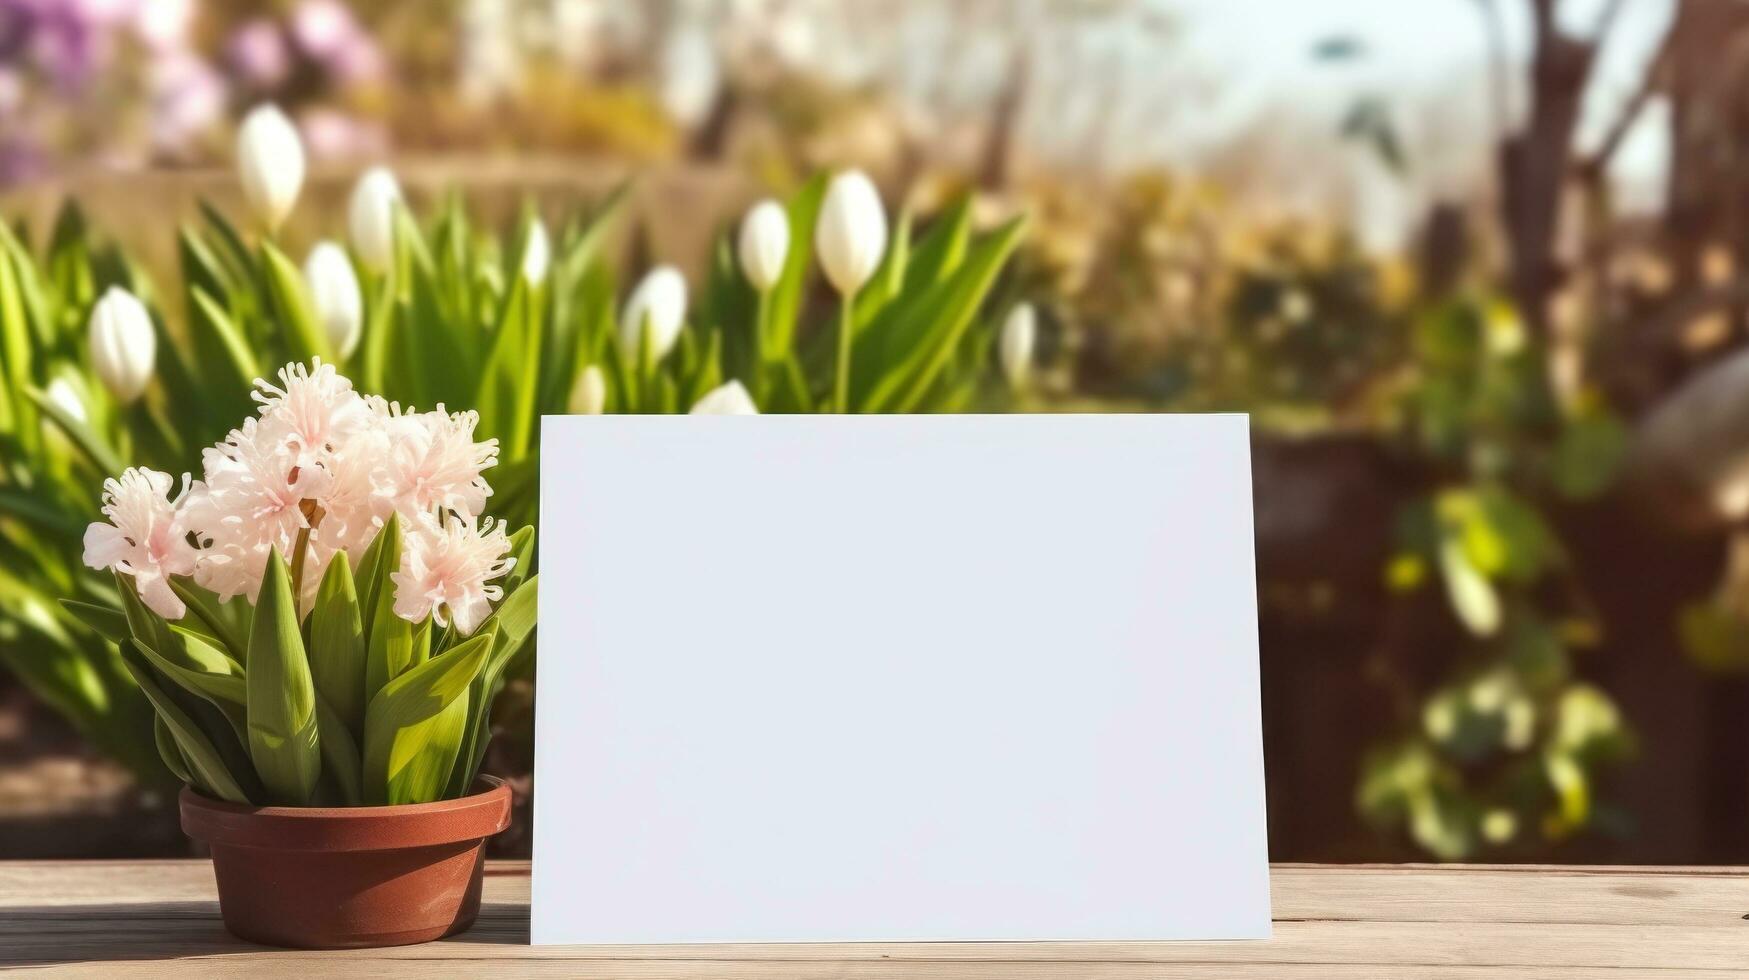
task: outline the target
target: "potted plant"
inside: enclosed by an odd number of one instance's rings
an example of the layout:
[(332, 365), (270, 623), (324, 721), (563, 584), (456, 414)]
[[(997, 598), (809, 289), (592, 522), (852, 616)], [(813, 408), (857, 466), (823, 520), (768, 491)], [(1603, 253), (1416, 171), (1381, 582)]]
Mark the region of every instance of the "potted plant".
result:
[(422, 942), (466, 929), (478, 911), (484, 841), (508, 824), (512, 799), (504, 782), (480, 774), (492, 703), (536, 625), (536, 577), (529, 574), (534, 529), (511, 533), (482, 514), (492, 490), (481, 474), (496, 462), (496, 440), (474, 442), (475, 413), (414, 412), (354, 391), (351, 382), (319, 360), (281, 369), (277, 383), (255, 382), (259, 412), (203, 454), (201, 481), (184, 476), (179, 494), (169, 474), (135, 467), (104, 483), (103, 515), (85, 531), (85, 563), (114, 572), (121, 610), (69, 598), (64, 604), (115, 642), (123, 664), (155, 708), (155, 743), (166, 764), (186, 783), (179, 800), (184, 830), (211, 846), (225, 926), (245, 940), (299, 947), (358, 947)]

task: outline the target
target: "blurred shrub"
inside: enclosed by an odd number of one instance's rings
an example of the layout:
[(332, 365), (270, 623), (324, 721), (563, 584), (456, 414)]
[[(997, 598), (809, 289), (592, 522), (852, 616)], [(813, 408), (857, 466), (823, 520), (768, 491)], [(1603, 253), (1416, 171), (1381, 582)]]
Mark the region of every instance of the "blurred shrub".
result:
[[(1594, 496), (1610, 484), (1626, 441), (1622, 426), (1593, 397), (1562, 407), (1549, 388), (1546, 356), (1505, 304), (1484, 298), (1454, 300), (1423, 310), (1416, 319), (1410, 369), (1400, 377), (1394, 429), (1408, 450), (1421, 456), (1441, 479), (1431, 492), (1409, 503), (1397, 517), (1397, 551), (1385, 570), (1387, 586), (1406, 605), (1426, 590), (1436, 590), (1464, 637), (1443, 651), (1388, 649), (1384, 667), (1396, 688), (1417, 701), (1396, 740), (1364, 759), (1357, 794), (1362, 813), (1380, 827), (1401, 829), (1438, 858), (1463, 859), (1492, 848), (1534, 853), (1536, 841), (1560, 841), (1586, 828), (1625, 831), (1625, 816), (1596, 799), (1601, 768), (1631, 752), (1632, 737), (1609, 695), (1577, 678), (1575, 652), (1595, 642), (1600, 631), (1561, 542), (1541, 510), (1550, 503)], [(1403, 662), (1437, 656), (1432, 690), (1416, 690), (1429, 665)]]
[(1183, 410), (1243, 409), (1287, 420), (1350, 418), (1368, 409), (1373, 383), (1400, 363), (1407, 345), (1406, 275), (1399, 266), (1365, 254), (1350, 237), (1303, 222), (1260, 223), (1243, 217), (1215, 187), (1156, 173), (1133, 177), (1116, 188), (1109, 200), (1089, 202), (1081, 191), (1044, 192), (1039, 233), (1025, 258), (1039, 290), (1057, 294), (1077, 351), (1076, 380), (1084, 391), (1116, 397), (1141, 397)]

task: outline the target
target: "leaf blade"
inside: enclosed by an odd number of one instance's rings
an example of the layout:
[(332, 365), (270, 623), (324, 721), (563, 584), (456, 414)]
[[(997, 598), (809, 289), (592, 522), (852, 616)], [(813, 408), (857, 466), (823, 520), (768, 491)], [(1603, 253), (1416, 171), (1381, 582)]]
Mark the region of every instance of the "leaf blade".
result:
[(296, 805), (306, 805), (313, 795), (321, 767), (314, 689), (285, 562), (275, 547), (269, 555), (250, 632), (246, 693), (248, 749), (266, 790), (275, 800)]
[(365, 703), (364, 692), (367, 649), (362, 614), (351, 569), (344, 555), (338, 555), (331, 561), (319, 585), (310, 618), (310, 640), (309, 657), (312, 676), (317, 691), (351, 733), (361, 733)]
[(496, 628), (483, 630), (444, 655), (418, 665), (385, 685), (367, 707), (362, 789), (367, 803), (376, 805), (427, 801), (440, 798), (447, 786), (461, 744), (467, 705), (465, 694), (486, 663), (496, 638)]

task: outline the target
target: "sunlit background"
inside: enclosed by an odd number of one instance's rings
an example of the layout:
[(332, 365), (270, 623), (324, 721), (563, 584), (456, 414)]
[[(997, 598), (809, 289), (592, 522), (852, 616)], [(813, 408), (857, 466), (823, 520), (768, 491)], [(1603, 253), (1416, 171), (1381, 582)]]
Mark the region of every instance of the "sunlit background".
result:
[[(400, 3), (0, 0), (0, 209), (30, 236), (73, 199), (92, 227), (174, 271), (176, 228), (204, 197), (234, 208), (233, 128), (248, 107), (271, 100), (295, 118), (311, 155), (315, 205), (294, 217), (287, 238), (306, 248), (363, 166), (390, 161), (417, 203), (460, 189), (483, 222), (511, 223), (525, 200), (556, 217), (634, 177), (630, 264), (661, 254), (694, 274), (707, 263), (710, 238), (759, 192), (789, 193), (819, 169), (857, 165), (920, 217), (969, 187), (987, 219), (1026, 210), (1034, 220), (1004, 289), (1040, 311), (1039, 374), (1023, 405), (1034, 411), (1249, 411), (1253, 421), (1271, 856), (1278, 860), (1504, 860), (1705, 863), (1749, 861), (1749, 306), (1749, 5), (1733, 0), (998, 0), (475, 1)], [(0, 856), (168, 854), (187, 850), (160, 789), (141, 788), (25, 684), (34, 640), (0, 595), (0, 817)], [(504, 738), (488, 765), (528, 783), (527, 742)]]

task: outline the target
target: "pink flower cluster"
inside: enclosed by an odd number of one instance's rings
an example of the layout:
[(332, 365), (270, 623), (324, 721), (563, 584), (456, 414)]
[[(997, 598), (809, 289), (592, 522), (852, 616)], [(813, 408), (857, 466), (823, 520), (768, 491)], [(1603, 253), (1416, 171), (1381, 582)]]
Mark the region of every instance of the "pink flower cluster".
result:
[(102, 512), (110, 521), (90, 524), (85, 535), (85, 562), (93, 568), (114, 569), (132, 577), (143, 602), (165, 618), (179, 619), (187, 610), (170, 586), (170, 576), (188, 576), (223, 599), (242, 594), (255, 600), (271, 548), (291, 560), (301, 534), (308, 533), (300, 603), (308, 605), (330, 561), (343, 554), (354, 564), (390, 516), (399, 513), (404, 531), (402, 563), (394, 574), (396, 614), (418, 623), (428, 615), (469, 634), (488, 614), (503, 590), (487, 583), (510, 570), (509, 542), (503, 525), (479, 517), (492, 490), (481, 474), (497, 461), (497, 440), (474, 441), (477, 413), (404, 412), (399, 405), (355, 392), (350, 381), (317, 359), (312, 367), (294, 363), (278, 371), (278, 384), (256, 381), (260, 413), (203, 453), (203, 480), (183, 479), (183, 491), (171, 499), (171, 475), (135, 467), (104, 483)]

